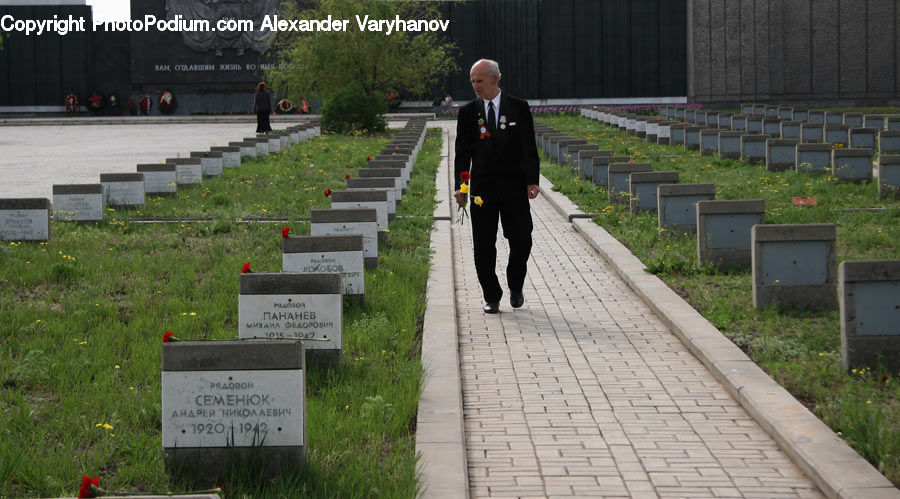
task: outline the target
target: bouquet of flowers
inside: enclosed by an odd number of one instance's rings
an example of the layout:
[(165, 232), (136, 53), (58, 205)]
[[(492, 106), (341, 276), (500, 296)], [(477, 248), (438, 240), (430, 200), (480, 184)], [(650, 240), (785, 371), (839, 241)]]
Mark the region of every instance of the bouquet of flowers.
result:
[(168, 115), (173, 113), (177, 107), (177, 103), (174, 94), (170, 90), (166, 89), (162, 93), (159, 100), (158, 107), (161, 112)]

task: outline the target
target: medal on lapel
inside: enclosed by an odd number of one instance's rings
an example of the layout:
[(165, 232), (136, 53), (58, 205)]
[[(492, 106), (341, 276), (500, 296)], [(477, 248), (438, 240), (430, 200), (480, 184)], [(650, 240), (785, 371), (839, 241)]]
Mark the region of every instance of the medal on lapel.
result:
[(502, 115), (500, 118), (499, 123), (500, 123), (499, 127), (501, 130), (505, 130), (507, 126), (506, 124), (507, 120), (505, 115)]
[(484, 119), (480, 118), (479, 118), (477, 123), (479, 128), (480, 138), (481, 139), (489, 138), (491, 135), (490, 133), (485, 126), (485, 124)]

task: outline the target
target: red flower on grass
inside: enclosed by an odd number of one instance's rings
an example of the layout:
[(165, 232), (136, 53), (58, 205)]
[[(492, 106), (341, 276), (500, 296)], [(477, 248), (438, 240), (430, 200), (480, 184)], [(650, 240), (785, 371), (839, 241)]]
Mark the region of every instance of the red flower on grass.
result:
[(889, 375), (885, 374), (884, 374), (881, 379), (882, 382), (887, 382), (889, 379)]
[(331, 196), (332, 192), (331, 188), (326, 188), (323, 193), (325, 197), (329, 197)]
[(251, 263), (250, 262), (246, 262), (242, 267), (241, 272), (243, 274), (248, 273), (252, 273), (251, 267)]
[(349, 180), (351, 177), (351, 175), (349, 174), (345, 174), (345, 180)]
[(172, 331), (168, 331), (164, 333), (162, 342), (163, 341), (164, 343), (169, 342), (175, 342), (179, 341), (177, 337), (175, 337), (173, 332)]
[(78, 496), (78, 499), (91, 498), (98, 497), (98, 492), (102, 491), (99, 481), (99, 477), (90, 477), (86, 475), (82, 477), (82, 481)]
[(470, 171), (464, 171), (460, 174), (461, 180), (464, 182), (468, 182), (471, 178), (471, 174), (468, 172)]
[(370, 162), (371, 160), (371, 156), (367, 156), (366, 158), (366, 162)]
[(290, 228), (288, 227), (283, 227), (281, 230), (282, 238), (284, 239), (288, 239), (289, 237)]

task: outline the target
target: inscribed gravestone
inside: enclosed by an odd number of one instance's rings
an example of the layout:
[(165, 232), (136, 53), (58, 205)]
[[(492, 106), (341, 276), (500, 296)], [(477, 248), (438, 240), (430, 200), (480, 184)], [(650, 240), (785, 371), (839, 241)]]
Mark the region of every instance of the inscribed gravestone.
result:
[(162, 355), (161, 438), (167, 469), (174, 472), (190, 471), (208, 479), (225, 475), (236, 466), (250, 459), (262, 462), (267, 475), (282, 469), (292, 470), (303, 465), (306, 445), (305, 363), (303, 343), (296, 340), (244, 340), (240, 341), (184, 341), (163, 343)]
[(0, 198), (0, 240), (13, 241), (48, 241), (50, 237), (50, 200), (46, 198)]
[(191, 152), (190, 155), (193, 158), (200, 158), (201, 162), (201, 173), (205, 176), (215, 176), (222, 175), (224, 166), (223, 154), (220, 152), (210, 151), (208, 152)]
[(102, 184), (83, 184), (53, 185), (53, 211), (54, 219), (58, 221), (93, 222), (102, 220), (105, 207), (102, 190)]
[(341, 274), (344, 295), (354, 295), (362, 298), (365, 293), (363, 243), (362, 236), (358, 235), (348, 236), (310, 236), (292, 237), (283, 239), (283, 269), (287, 272), (310, 273), (331, 273), (335, 272)]
[(144, 175), (140, 173), (110, 173), (108, 174), (100, 174), (100, 182), (103, 188), (103, 196), (107, 206), (120, 207), (136, 207), (145, 205)]
[(363, 239), (365, 267), (370, 269), (378, 266), (378, 243), (377, 214), (375, 209), (346, 209), (342, 210), (312, 210), (310, 214), (310, 235), (361, 235)]
[(136, 166), (137, 172), (143, 174), (144, 178), (145, 194), (150, 195), (172, 195), (177, 192), (177, 165), (168, 163), (166, 164), (139, 164)]

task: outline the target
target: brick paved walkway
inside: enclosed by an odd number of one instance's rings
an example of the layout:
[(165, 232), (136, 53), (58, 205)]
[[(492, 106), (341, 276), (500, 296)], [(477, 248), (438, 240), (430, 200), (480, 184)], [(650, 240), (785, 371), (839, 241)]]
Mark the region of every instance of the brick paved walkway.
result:
[(525, 287), (526, 306), (515, 311), (509, 306), (504, 270), (508, 249), (502, 236), (498, 236), (498, 269), (505, 294), (499, 315), (483, 314), (481, 292), (474, 271), (470, 225), (453, 225), (459, 344), (470, 490), (473, 497), (569, 496), (694, 497), (820, 497), (815, 485), (798, 470), (767, 435), (560, 214), (542, 196), (533, 202), (534, 244)]

